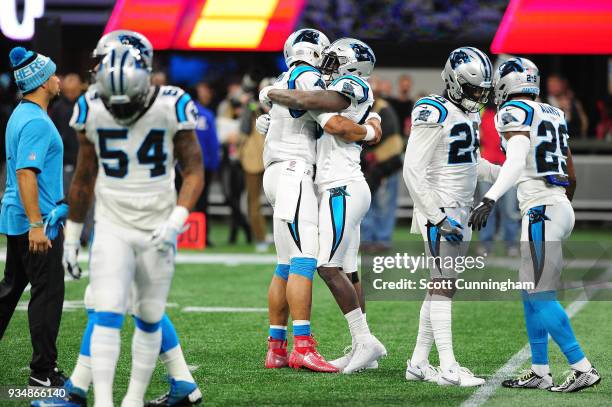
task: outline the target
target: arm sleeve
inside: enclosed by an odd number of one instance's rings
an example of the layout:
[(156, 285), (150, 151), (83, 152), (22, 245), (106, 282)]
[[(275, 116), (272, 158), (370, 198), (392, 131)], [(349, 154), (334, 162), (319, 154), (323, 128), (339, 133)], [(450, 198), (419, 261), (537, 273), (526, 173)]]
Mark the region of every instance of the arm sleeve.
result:
[(519, 179), (526, 165), (526, 161), (531, 145), (530, 139), (521, 135), (515, 135), (508, 140), (506, 148), (506, 160), (500, 169), (498, 177), (494, 184), (484, 196), (490, 199), (497, 200), (507, 192)]
[(407, 146), (404, 160), (403, 177), (415, 207), (421, 211), (431, 223), (436, 224), (443, 220), (446, 217), (440, 209), (431, 192), (424, 184), (424, 176), (433, 154), (436, 145), (439, 141), (442, 134), (442, 126), (427, 129), (422, 127), (413, 128)]
[(174, 109), (176, 120), (177, 131), (186, 130), (194, 130), (197, 122), (197, 109), (190, 95), (179, 88), (179, 91), (176, 98)]
[(479, 157), (477, 168), (477, 174), (478, 180), (490, 183), (494, 183), (498, 177), (501, 167), (501, 166), (493, 164), (489, 162), (485, 159), (481, 157)]
[(69, 125), (77, 132), (81, 131), (85, 131), (85, 127), (89, 111), (89, 106), (86, 99), (86, 95), (82, 94), (77, 100), (73, 107), (73, 113), (70, 120)]
[(42, 119), (34, 119), (26, 124), (21, 131), (17, 148), (16, 165), (17, 170), (25, 168), (32, 168), (40, 172), (43, 170), (46, 155), (50, 141), (51, 133), (48, 123)]

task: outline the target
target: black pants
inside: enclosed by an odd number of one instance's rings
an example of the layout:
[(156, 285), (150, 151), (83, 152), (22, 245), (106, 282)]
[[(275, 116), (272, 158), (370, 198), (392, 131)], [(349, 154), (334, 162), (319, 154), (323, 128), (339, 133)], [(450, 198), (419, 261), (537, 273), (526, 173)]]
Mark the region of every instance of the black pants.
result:
[(63, 239), (62, 234), (52, 242), (52, 246), (45, 255), (29, 253), (28, 233), (21, 235), (7, 236), (7, 254), (4, 278), (0, 283), (0, 340), (4, 334), (18, 302), (27, 284), (31, 283), (31, 297), (28, 307), (28, 319), (33, 352), (32, 360), (30, 366), (31, 370), (38, 373), (48, 373), (56, 367), (57, 353), (56, 341), (60, 325), (64, 296), (64, 274), (62, 265)]

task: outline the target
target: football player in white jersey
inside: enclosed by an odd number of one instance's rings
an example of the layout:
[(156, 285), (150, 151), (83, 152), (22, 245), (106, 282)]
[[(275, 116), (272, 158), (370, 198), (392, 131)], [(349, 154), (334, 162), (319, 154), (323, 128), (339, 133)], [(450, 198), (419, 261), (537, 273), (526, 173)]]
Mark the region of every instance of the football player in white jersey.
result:
[[(535, 289), (523, 291), (524, 312), (532, 356), (532, 367), (528, 372), (515, 379), (506, 380), (502, 385), (513, 388), (533, 388), (548, 389), (554, 392), (574, 392), (596, 385), (601, 380), (601, 376), (585, 356), (573, 332), (569, 318), (555, 296), (563, 261), (561, 243), (569, 237), (574, 225), (574, 212), (570, 202), (574, 193), (576, 182), (571, 153), (568, 144), (568, 131), (564, 112), (560, 109), (534, 100), (539, 94), (540, 76), (537, 67), (530, 60), (523, 58), (511, 58), (499, 67), (494, 76), (495, 102), (498, 106), (495, 122), (506, 152), (506, 159), (496, 181), (470, 215), (470, 223), (476, 231), (486, 224), (487, 218), (496, 201), (516, 183), (522, 219), (520, 276), (522, 281), (535, 283)], [(571, 373), (561, 385), (554, 386), (548, 363), (548, 338), (549, 334), (561, 349), (571, 367)]]
[[(317, 113), (317, 121), (324, 130), (322, 135), (317, 139), (317, 151), (315, 184), (319, 195), (319, 237), (318, 272), (330, 289), (347, 320), (352, 338), (351, 351), (341, 358), (330, 362), (346, 375), (377, 364), (377, 360), (386, 354), (386, 349), (370, 331), (360, 303), (360, 295), (354, 285), (359, 281), (357, 268), (360, 237), (360, 224), (369, 207), (371, 195), (360, 166), (361, 143), (372, 141), (366, 135), (357, 137), (331, 134), (326, 128), (329, 121), (339, 115), (358, 123), (366, 123), (375, 99), (367, 81), (375, 65), (375, 57), (371, 48), (361, 41), (351, 38), (343, 38), (335, 41), (324, 51), (321, 69), (324, 75), (329, 75), (330, 80), (334, 78), (324, 91), (271, 90), (267, 95), (272, 101), (293, 108), (301, 108)], [(319, 113), (330, 108), (329, 102), (338, 99), (344, 99), (341, 113)]]
[[(478, 178), (493, 182), (499, 167), (489, 163), (480, 157), (478, 147), (479, 111), (487, 101), (490, 90), (493, 71), (489, 58), (480, 50), (470, 47), (462, 47), (451, 52), (442, 73), (446, 88), (446, 97), (431, 95), (417, 101), (412, 112), (412, 130), (407, 144), (403, 173), (404, 179), (414, 203), (412, 232), (421, 234), (425, 243), (425, 252), (428, 257), (455, 257), (465, 255), (472, 233), (466, 226)], [(406, 379), (436, 382), (440, 385), (475, 386), (483, 384), (484, 380), (475, 376), (456, 361), (453, 351), (451, 321), (452, 300), (454, 288), (429, 290), (420, 310), (419, 330), (415, 347), (411, 359), (407, 361)], [(452, 287), (457, 274), (454, 269), (445, 267), (439, 261), (429, 270), (432, 281)], [(429, 364), (428, 357), (434, 342), (439, 353), (440, 369), (435, 368)]]
[[(337, 372), (337, 368), (326, 361), (316, 350), (316, 344), (310, 332), (310, 319), (312, 296), (312, 280), (317, 267), (318, 243), (318, 208), (313, 179), (316, 160), (316, 138), (318, 126), (314, 115), (303, 109), (294, 109), (278, 104), (273, 104), (269, 114), (258, 120), (269, 126), (264, 147), (264, 191), (274, 210), (274, 236), (278, 260), (278, 264), (269, 289), (270, 332), (265, 366), (270, 369), (288, 366), (295, 368), (305, 367), (318, 372)], [(267, 93), (272, 89), (325, 90), (325, 84), (317, 67), (321, 61), (323, 49), (330, 44), (326, 36), (317, 30), (304, 29), (291, 34), (285, 43), (284, 56), (289, 70), (281, 75), (274, 85), (263, 89), (260, 93), (260, 101), (270, 103)], [(373, 126), (360, 126), (349, 120), (340, 118), (334, 131), (362, 135), (375, 133)], [(293, 320), (294, 345), (292, 353), (287, 357), (286, 327), (289, 312)]]
[[(161, 322), (162, 342), (159, 358), (167, 368), (170, 382), (170, 390), (158, 398), (147, 403), (147, 407), (162, 406), (192, 405), (201, 402), (202, 396), (189, 369), (184, 357), (177, 333), (169, 317), (166, 313)], [(84, 303), (87, 310), (88, 321), (87, 326), (83, 334), (80, 351), (74, 370), (65, 385), (67, 392), (66, 397), (38, 400), (31, 403), (33, 407), (43, 407), (49, 405), (73, 407), (86, 405), (87, 393), (92, 380), (90, 356), (90, 345), (91, 335), (95, 321), (95, 309), (93, 296), (89, 285), (85, 291)], [(140, 33), (128, 30), (117, 30), (106, 34), (99, 40), (92, 54), (96, 65), (92, 71), (94, 82), (97, 66), (104, 56), (119, 45), (130, 45), (139, 51), (147, 67), (151, 67), (153, 60), (153, 47), (147, 38)], [(82, 227), (69, 221), (67, 227), (68, 233), (72, 235), (72, 240), (65, 241), (64, 256), (64, 265), (67, 272), (77, 279), (81, 277), (81, 270), (77, 260), (80, 243), (77, 233)], [(76, 102), (74, 116), (71, 124), (77, 132), (82, 132), (88, 119), (87, 108), (89, 101), (97, 97), (95, 83), (92, 83), (86, 93)]]
[[(119, 332), (130, 296), (136, 325), (132, 348), (132, 371), (128, 391), (122, 402), (124, 406), (141, 405), (161, 346), (161, 322), (173, 273), (176, 239), (203, 186), (201, 154), (193, 130), (195, 126), (195, 111), (191, 98), (178, 87), (150, 87), (150, 71), (138, 49), (128, 45), (118, 45), (104, 57), (97, 70), (95, 90), (77, 103), (72, 125), (77, 129), (80, 145), (77, 167), (70, 193), (72, 205), (66, 230), (67, 241), (78, 241), (84, 218), (92, 199), (95, 185), (96, 205), (95, 211), (96, 229), (91, 249), (90, 272), (90, 287), (96, 312), (91, 341), (91, 365), (96, 405), (112, 406), (112, 386), (115, 368), (120, 349)], [(185, 180), (177, 199), (174, 187), (174, 166), (175, 156), (181, 167)]]

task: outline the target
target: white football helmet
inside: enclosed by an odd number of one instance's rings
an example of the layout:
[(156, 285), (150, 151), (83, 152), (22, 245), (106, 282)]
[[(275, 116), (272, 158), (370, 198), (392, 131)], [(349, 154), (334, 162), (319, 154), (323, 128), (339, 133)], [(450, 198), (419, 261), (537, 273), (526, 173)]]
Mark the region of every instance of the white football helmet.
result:
[(473, 47), (462, 47), (452, 51), (441, 74), (441, 76), (445, 84), (448, 96), (453, 102), (459, 104), (469, 112), (475, 112), (480, 110), (487, 102), (491, 90), (493, 70), (491, 62), (485, 53)]
[(530, 59), (516, 57), (508, 60), (501, 64), (495, 73), (493, 78), (494, 96), (494, 103), (499, 106), (506, 101), (510, 95), (517, 94), (525, 94), (538, 96), (540, 91), (540, 75), (537, 67)]
[(289, 68), (298, 61), (302, 61), (314, 67), (318, 67), (321, 62), (324, 49), (330, 45), (330, 42), (326, 35), (319, 31), (314, 29), (301, 29), (291, 34), (287, 39), (285, 43), (283, 52), (286, 64)]
[(322, 73), (329, 76), (332, 79), (333, 74), (344, 75), (352, 74), (367, 79), (371, 74), (375, 66), (376, 60), (373, 50), (368, 45), (361, 41), (353, 38), (342, 38), (335, 41), (323, 51), (323, 59), (320, 68)]
[(96, 73), (96, 84), (98, 93), (111, 114), (122, 124), (130, 123), (144, 108), (150, 87), (150, 71), (147, 67), (140, 52), (130, 45), (119, 45), (112, 49), (102, 60)]
[(143, 35), (137, 32), (129, 30), (116, 30), (106, 34), (101, 37), (91, 55), (93, 58), (101, 60), (105, 56), (114, 48), (119, 45), (130, 45), (137, 49), (142, 55), (142, 57), (148, 68), (151, 69), (153, 62), (153, 47), (150, 41)]

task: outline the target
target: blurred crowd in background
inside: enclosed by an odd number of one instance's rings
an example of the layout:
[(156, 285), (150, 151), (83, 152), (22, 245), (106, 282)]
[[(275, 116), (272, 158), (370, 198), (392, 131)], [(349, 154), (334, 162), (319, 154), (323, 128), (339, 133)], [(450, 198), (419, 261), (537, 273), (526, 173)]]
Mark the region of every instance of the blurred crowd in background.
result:
[[(264, 166), (262, 156), (265, 137), (257, 132), (254, 125), (256, 117), (265, 111), (257, 99), (259, 89), (271, 83), (275, 78), (255, 78), (251, 73), (228, 81), (219, 87), (219, 83), (200, 82), (188, 90), (196, 103), (199, 116), (196, 131), (202, 150), (205, 167), (206, 186), (196, 208), (210, 219), (219, 212), (211, 214), (211, 190), (216, 191), (216, 203), (229, 209), (229, 232), (224, 243), (235, 244), (241, 236), (259, 252), (267, 252), (272, 242), (271, 227), (262, 188)], [(382, 77), (373, 76), (370, 80), (376, 100), (373, 110), (381, 115), (383, 135), (381, 144), (363, 149), (362, 167), (373, 196), (371, 207), (362, 224), (361, 239), (364, 252), (384, 251), (390, 248), (395, 227), (399, 188), (403, 182), (401, 178), (402, 158), (411, 126), (411, 112), (414, 102), (425, 94), (414, 94), (412, 76), (404, 74), (394, 83)], [(598, 123), (590, 123), (585, 111), (583, 102), (576, 98), (568, 81), (561, 76), (552, 74), (542, 84), (544, 101), (560, 108), (565, 112), (571, 136), (575, 139), (597, 139), (612, 142), (612, 106), (610, 98), (596, 102), (600, 115)], [(49, 108), (49, 114), (59, 130), (65, 145), (64, 163), (66, 191), (75, 168), (78, 146), (75, 132), (68, 125), (75, 101), (88, 85), (77, 73), (62, 76), (62, 94)], [(490, 251), (497, 233), (500, 241), (517, 242), (520, 218), (515, 197), (507, 193), (481, 235), (479, 251)], [(502, 164), (505, 158), (500, 148), (499, 138), (493, 123), (495, 106), (491, 104), (482, 109), (481, 154), (492, 163)], [(0, 126), (2, 163), (4, 163), (4, 130), (9, 116), (18, 99), (11, 76), (7, 73), (0, 75)], [(153, 85), (166, 85), (169, 77), (162, 71), (155, 71), (152, 76)], [(207, 220), (207, 247), (213, 247), (216, 242), (211, 237), (210, 229), (215, 224)], [(516, 246), (508, 245), (508, 254), (516, 255), (518, 251)], [(480, 191), (487, 191), (489, 186), (480, 184)], [(177, 174), (177, 186), (182, 182)]]

